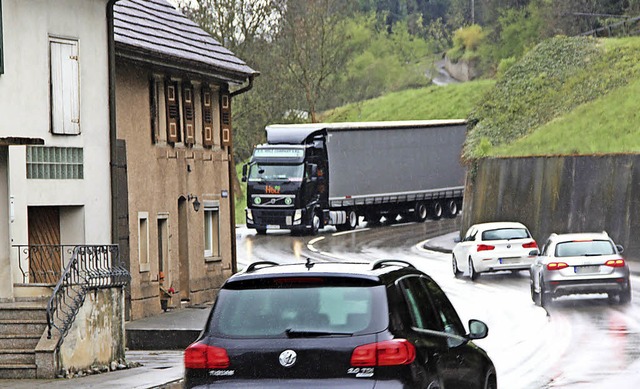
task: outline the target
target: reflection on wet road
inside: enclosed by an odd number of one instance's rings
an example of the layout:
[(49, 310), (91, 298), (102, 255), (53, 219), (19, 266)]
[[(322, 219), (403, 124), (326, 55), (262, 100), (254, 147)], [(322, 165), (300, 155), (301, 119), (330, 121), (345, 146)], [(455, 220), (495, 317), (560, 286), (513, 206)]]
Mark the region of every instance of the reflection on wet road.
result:
[[(443, 288), (456, 307), (465, 323), (473, 317), (485, 321), (490, 328), (489, 337), (475, 342), (487, 351), (496, 365), (499, 387), (509, 389), (566, 388), (640, 388), (640, 293), (635, 292), (630, 306), (620, 306), (599, 295), (562, 297), (554, 301), (547, 311), (533, 304), (529, 290), (528, 272), (484, 274), (474, 283), (468, 277), (454, 278), (451, 271), (449, 254), (423, 250), (421, 241), (457, 230), (460, 219), (433, 222), (398, 224), (368, 228), (361, 228), (345, 233), (338, 233), (330, 226), (315, 237), (305, 236), (292, 237), (287, 231), (270, 232), (265, 236), (257, 236), (253, 230), (237, 229), (238, 269), (258, 260), (269, 260), (281, 263), (302, 262), (308, 257), (318, 261), (374, 261), (385, 257), (405, 260), (432, 276)], [(632, 285), (640, 285), (637, 277), (632, 276)]]

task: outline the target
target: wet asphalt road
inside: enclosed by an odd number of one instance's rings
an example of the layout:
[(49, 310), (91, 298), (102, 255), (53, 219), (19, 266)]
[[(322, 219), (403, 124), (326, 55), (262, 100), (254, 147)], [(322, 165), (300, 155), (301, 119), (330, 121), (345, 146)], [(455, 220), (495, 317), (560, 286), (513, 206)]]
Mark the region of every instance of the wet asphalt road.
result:
[[(238, 229), (238, 267), (241, 268), (254, 261), (267, 260), (283, 263), (304, 261), (308, 257), (321, 261), (373, 261), (384, 258), (393, 258), (405, 260), (432, 276), (443, 288), (454, 304), (464, 322), (474, 318), (485, 321), (490, 329), (488, 338), (475, 342), (488, 352), (497, 368), (499, 387), (508, 389), (567, 388), (602, 388), (631, 389), (640, 387), (640, 293), (634, 290), (633, 302), (626, 307), (610, 303), (604, 295), (574, 296), (559, 298), (546, 310), (533, 304), (530, 297), (528, 272), (508, 273), (483, 274), (475, 283), (465, 277), (455, 279), (452, 274), (449, 254), (424, 250), (421, 245), (427, 239), (455, 231), (459, 219), (420, 223), (401, 223), (365, 228), (360, 227), (354, 231), (337, 233), (333, 227), (328, 227), (315, 237), (303, 236), (292, 237), (287, 231), (271, 231), (265, 236), (255, 235), (255, 230)], [(633, 276), (631, 285), (640, 285), (640, 280)]]

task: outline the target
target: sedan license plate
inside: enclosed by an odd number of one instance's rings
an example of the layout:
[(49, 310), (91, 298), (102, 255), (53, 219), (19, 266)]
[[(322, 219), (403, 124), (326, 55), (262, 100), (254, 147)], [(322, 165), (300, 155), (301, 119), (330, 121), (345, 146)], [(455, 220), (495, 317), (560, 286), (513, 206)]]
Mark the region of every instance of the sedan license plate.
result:
[(598, 273), (600, 267), (596, 265), (594, 266), (575, 266), (573, 271), (577, 274), (581, 274)]

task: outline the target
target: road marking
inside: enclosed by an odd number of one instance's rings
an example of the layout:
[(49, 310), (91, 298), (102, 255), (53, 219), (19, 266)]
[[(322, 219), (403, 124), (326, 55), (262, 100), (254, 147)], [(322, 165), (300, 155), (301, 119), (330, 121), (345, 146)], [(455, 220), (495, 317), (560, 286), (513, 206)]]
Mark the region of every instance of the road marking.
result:
[(352, 230), (333, 233), (332, 236), (338, 236), (347, 234), (352, 233), (361, 232), (370, 230), (370, 228), (362, 228), (360, 229)]
[(323, 236), (319, 237), (313, 239), (309, 241), (307, 245), (312, 245), (321, 240), (325, 239), (325, 237)]

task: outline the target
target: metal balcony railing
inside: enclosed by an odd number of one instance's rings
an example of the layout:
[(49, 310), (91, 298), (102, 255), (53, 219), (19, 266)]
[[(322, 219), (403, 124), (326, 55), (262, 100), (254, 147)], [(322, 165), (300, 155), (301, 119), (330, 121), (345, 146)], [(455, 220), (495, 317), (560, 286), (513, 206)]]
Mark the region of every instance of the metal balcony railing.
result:
[(18, 266), (22, 274), (23, 283), (28, 284), (40, 283), (47, 284), (56, 284), (60, 278), (63, 270), (73, 255), (73, 250), (78, 245), (14, 245), (13, 247), (17, 249)]

